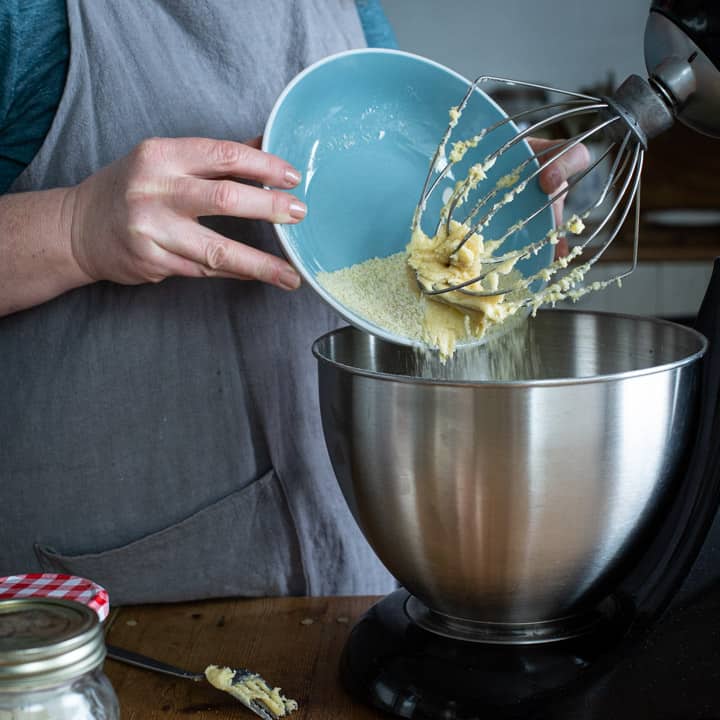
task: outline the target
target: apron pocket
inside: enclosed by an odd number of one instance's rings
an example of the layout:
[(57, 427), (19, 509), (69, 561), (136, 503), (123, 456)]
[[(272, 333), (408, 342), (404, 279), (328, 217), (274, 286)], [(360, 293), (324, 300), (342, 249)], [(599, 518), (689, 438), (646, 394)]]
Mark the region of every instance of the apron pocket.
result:
[(43, 571), (69, 573), (90, 579), (107, 588), (112, 605), (143, 603), (187, 601), (215, 597), (242, 596), (276, 596), (305, 594), (306, 586), (295, 528), (285, 497), (274, 471), (270, 471), (252, 484), (221, 499), (177, 523), (122, 546), (98, 553), (79, 555), (65, 555), (52, 548), (38, 544), (34, 547)]

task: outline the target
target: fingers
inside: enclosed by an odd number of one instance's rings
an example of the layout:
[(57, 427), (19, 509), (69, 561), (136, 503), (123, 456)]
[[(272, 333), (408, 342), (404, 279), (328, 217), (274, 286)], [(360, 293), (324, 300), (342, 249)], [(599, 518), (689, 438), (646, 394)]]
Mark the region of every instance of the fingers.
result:
[[(567, 180), (562, 174), (568, 170), (567, 165), (563, 168), (554, 167), (561, 165), (559, 160), (543, 170), (540, 175), (539, 182), (543, 191), (550, 195), (563, 191), (567, 186)], [(529, 138), (528, 142), (535, 154), (548, 150), (539, 159), (542, 165), (562, 149), (563, 140), (554, 140), (538, 138)], [(563, 222), (564, 202), (564, 194), (560, 194), (559, 198), (552, 204), (552, 210), (555, 227), (560, 228)], [(554, 259), (568, 255), (568, 247), (567, 240), (563, 234), (555, 248)]]
[[(578, 144), (559, 157), (541, 172), (539, 178), (539, 184), (543, 191), (551, 196), (567, 188), (569, 178), (587, 168), (590, 163), (590, 155), (586, 145)], [(539, 138), (528, 138), (528, 142), (535, 154), (547, 150), (539, 160), (543, 164), (563, 150), (565, 141)], [(552, 208), (556, 227), (562, 227), (564, 204), (564, 193), (553, 203)], [(555, 259), (568, 255), (568, 245), (566, 237), (561, 237), (555, 248)]]
[(202, 138), (154, 138), (142, 142), (135, 150), (135, 160), (142, 167), (165, 167), (169, 172), (208, 178), (221, 177), (237, 177), (276, 187), (285, 188), (295, 187), (300, 181), (301, 175), (293, 166), (276, 156), (262, 151), (255, 146), (231, 141)]
[(228, 178), (241, 178), (288, 190), (300, 181), (300, 174), (281, 158), (259, 150), (261, 138), (252, 139), (248, 144), (199, 138), (154, 138), (143, 142), (123, 161), (126, 175), (125, 212), (129, 233), (126, 242), (136, 268), (135, 275), (143, 281), (158, 281), (171, 275), (231, 277), (241, 279), (256, 279), (291, 291), (300, 285), (300, 276), (285, 260), (226, 238), (198, 224), (196, 219), (201, 216), (221, 215), (283, 223), (297, 223), (305, 217), (307, 209), (304, 203), (289, 193), (240, 183)]
[(184, 267), (183, 275), (215, 277), (231, 277), (241, 279), (253, 279), (272, 284), (287, 290), (298, 289), (301, 281), (299, 275), (287, 262), (280, 258), (224, 237), (191, 221), (187, 221), (175, 228), (173, 234), (161, 243), (163, 248), (193, 263), (193, 268)]
[[(564, 203), (565, 196), (561, 195), (552, 205), (553, 215), (556, 227), (560, 227), (563, 223)], [(564, 190), (567, 186), (567, 182), (562, 182), (559, 186), (556, 187), (550, 192), (555, 193)]]
[(558, 259), (567, 256), (569, 253), (569, 248), (567, 238), (563, 236), (559, 240), (558, 244), (555, 246), (555, 250), (554, 259)]
[(170, 203), (178, 213), (187, 217), (222, 215), (265, 220), (276, 223), (296, 223), (303, 219), (308, 211), (306, 205), (293, 195), (275, 190), (268, 190), (228, 180), (210, 180), (188, 177), (175, 178), (169, 191)]
[[(590, 156), (587, 147), (581, 143), (573, 147), (566, 153), (559, 157), (541, 172), (539, 179), (540, 185), (544, 192), (552, 194), (558, 191), (569, 178), (587, 168), (590, 163)], [(549, 140), (536, 138), (529, 142), (535, 152), (539, 152), (563, 141)], [(556, 155), (564, 148), (560, 144), (556, 150), (551, 150), (540, 159), (543, 165), (550, 158)]]

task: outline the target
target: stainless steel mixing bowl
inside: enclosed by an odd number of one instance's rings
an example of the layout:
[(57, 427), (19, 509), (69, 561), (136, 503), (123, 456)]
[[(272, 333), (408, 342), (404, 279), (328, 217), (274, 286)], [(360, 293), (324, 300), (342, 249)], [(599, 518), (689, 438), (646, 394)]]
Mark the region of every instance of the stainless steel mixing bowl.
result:
[(411, 593), (433, 611), (442, 615), (489, 623), (535, 623), (556, 619), (589, 607), (611, 589), (613, 574), (643, 541), (676, 486), (683, 457), (693, 433), (698, 397), (699, 362), (707, 341), (690, 328), (657, 320), (587, 312), (543, 310), (512, 338), (475, 351), (445, 366), (427, 367), (422, 355), (410, 348), (395, 346), (347, 327), (318, 339), (312, 348), (319, 362), (320, 400), (325, 437), (336, 475), (356, 520), (380, 559)]

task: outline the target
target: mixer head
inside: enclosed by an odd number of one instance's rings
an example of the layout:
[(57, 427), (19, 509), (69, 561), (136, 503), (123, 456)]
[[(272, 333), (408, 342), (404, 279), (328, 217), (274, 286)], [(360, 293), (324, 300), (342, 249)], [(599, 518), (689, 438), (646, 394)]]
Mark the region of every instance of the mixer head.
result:
[(681, 61), (674, 66), (680, 76), (691, 70), (696, 89), (684, 102), (675, 105), (675, 115), (680, 122), (697, 131), (720, 139), (720, 6), (712, 0), (654, 0), (646, 27), (644, 48), (645, 62), (649, 75), (656, 78), (660, 87), (666, 86), (671, 95), (677, 82), (666, 63), (670, 59)]
[[(568, 298), (575, 300), (590, 291), (601, 289), (628, 276), (637, 266), (640, 210), (639, 193), (644, 157), (650, 139), (670, 128), (676, 118), (702, 132), (720, 137), (720, 73), (713, 59), (720, 54), (717, 31), (720, 26), (720, 10), (709, 10), (709, 2), (655, 0), (646, 33), (646, 57), (650, 78), (632, 75), (623, 82), (611, 97), (598, 97), (532, 83), (484, 75), (474, 81), (457, 107), (450, 110), (450, 121), (431, 162), (413, 221), (413, 235), (427, 241), (421, 223), (429, 199), (470, 152), (475, 155), (467, 176), (456, 183), (443, 206), (429, 241), (433, 251), (446, 259), (448, 271), (446, 276), (426, 272), (421, 262), (413, 259), (414, 241), (409, 256), (421, 291), (434, 299), (474, 310), (483, 299), (504, 301), (515, 310)], [(485, 237), (485, 231), (499, 210), (511, 202), (553, 162), (571, 152), (580, 143), (592, 143), (599, 148), (590, 164), (549, 197), (546, 203), (519, 218), (495, 237)], [(549, 98), (550, 102), (518, 111), (491, 126), (476, 130), (470, 137), (456, 138), (458, 121), (478, 90), (490, 84), (514, 91), (533, 91)], [(519, 248), (512, 237), (582, 182), (597, 189), (592, 197), (565, 224)], [(585, 277), (615, 239), (634, 207), (633, 256), (628, 269), (600, 282), (585, 282)], [(566, 137), (566, 123), (578, 120), (584, 125), (582, 131), (535, 151), (527, 160), (489, 187), (481, 184), (495, 162), (517, 144), (537, 136)], [(512, 272), (516, 264), (557, 242), (560, 233), (578, 234), (567, 256), (558, 258), (540, 272), (527, 276)], [(506, 125), (521, 127), (509, 141), (493, 143), (493, 132)], [(472, 260), (461, 273), (457, 270), (462, 251), (468, 246)], [(583, 236), (587, 218), (595, 220)], [(543, 290), (537, 290), (542, 281), (549, 283)]]

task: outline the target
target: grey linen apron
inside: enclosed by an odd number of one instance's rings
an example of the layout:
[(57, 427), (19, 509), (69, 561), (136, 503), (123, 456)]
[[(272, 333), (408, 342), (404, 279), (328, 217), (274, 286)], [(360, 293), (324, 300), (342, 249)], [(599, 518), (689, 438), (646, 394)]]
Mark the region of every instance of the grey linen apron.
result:
[[(329, 464), (320, 424), (312, 340), (338, 325), (338, 319), (308, 287), (291, 294), (257, 282), (173, 278), (156, 285), (129, 287), (104, 282), (71, 291), (43, 305), (0, 319), (0, 574), (40, 570), (76, 573), (106, 585), (114, 603), (156, 602), (237, 595), (385, 593), (397, 585), (365, 542), (345, 505)], [(12, 187), (12, 192), (73, 185), (151, 136), (198, 136), (243, 140), (259, 135), (276, 96), (298, 71), (326, 54), (365, 44), (353, 0), (122, 0), (67, 0), (72, 49), (68, 79), (57, 115), (41, 150)], [(212, 224), (225, 234), (266, 251), (279, 252), (272, 228), (265, 223), (220, 218)]]

